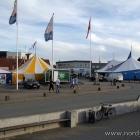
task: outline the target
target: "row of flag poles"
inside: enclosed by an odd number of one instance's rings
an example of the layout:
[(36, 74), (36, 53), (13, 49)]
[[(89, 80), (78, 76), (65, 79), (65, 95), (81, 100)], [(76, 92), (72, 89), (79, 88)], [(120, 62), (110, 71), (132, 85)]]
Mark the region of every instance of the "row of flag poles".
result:
[[(18, 0), (15, 0), (14, 5), (14, 7), (11, 15), (9, 20), (9, 24), (11, 25), (15, 23), (16, 23), (17, 29), (16, 38), (16, 42), (17, 58), (17, 65), (16, 63), (17, 67), (17, 73), (16, 77), (17, 81), (16, 80), (17, 84), (17, 91), (18, 89)], [(53, 28), (54, 24), (53, 26), (54, 20), (54, 12), (51, 18), (45, 31), (44, 37), (46, 42), (50, 40), (52, 40), (52, 80), (53, 78)], [(90, 30), (90, 77), (91, 75), (91, 16), (90, 18), (88, 28), (87, 34), (86, 38), (88, 38), (89, 32)], [(32, 45), (33, 47), (34, 48), (37, 42), (37, 41)]]

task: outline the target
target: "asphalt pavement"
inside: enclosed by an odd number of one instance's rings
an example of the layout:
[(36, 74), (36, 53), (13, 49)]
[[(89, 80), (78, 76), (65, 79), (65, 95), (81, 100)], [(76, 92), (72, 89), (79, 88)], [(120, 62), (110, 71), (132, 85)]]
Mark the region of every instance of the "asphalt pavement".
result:
[[(93, 82), (89, 82), (88, 80), (79, 79), (80, 88), (82, 89), (76, 89), (76, 93), (72, 92), (74, 90), (69, 88), (69, 84), (63, 84), (60, 93), (51, 92), (50, 94), (48, 91), (48, 86), (42, 86), (41, 89), (34, 89), (28, 90), (30, 89), (25, 89), (22, 87), (17, 92), (15, 87), (13, 86), (9, 87), (11, 88), (9, 91), (9, 88), (5, 89), (3, 85), (3, 90), (0, 90), (0, 104), (1, 102), (0, 109), (0, 118), (4, 118), (15, 117), (30, 115), (36, 114), (40, 114), (54, 112), (70, 110), (78, 109), (83, 108), (89, 108), (91, 107), (100, 105), (100, 102), (108, 103), (111, 104), (123, 102), (127, 101), (136, 100), (139, 94), (139, 83), (117, 83), (117, 86), (113, 86), (112, 86), (107, 82), (100, 83), (100, 85), (93, 85)], [(10, 100), (6, 101), (4, 99), (5, 94), (10, 96)], [(101, 91), (98, 91), (98, 87), (101, 87)], [(47, 93), (45, 97), (44, 98), (43, 93)], [(116, 87), (118, 86), (120, 87), (119, 89)], [(124, 86), (121, 85), (124, 84)]]

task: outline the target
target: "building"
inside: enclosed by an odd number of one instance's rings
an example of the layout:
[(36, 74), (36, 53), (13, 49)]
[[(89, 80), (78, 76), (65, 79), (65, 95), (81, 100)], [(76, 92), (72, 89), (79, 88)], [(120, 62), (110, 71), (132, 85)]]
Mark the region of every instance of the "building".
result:
[[(16, 69), (17, 65), (17, 56), (16, 58), (17, 54), (16, 56), (17, 53), (15, 52), (1, 51), (0, 52), (0, 69), (12, 71), (12, 70)], [(27, 59), (31, 59), (34, 55), (35, 54), (29, 54), (31, 53), (26, 54), (22, 52), (18, 52), (18, 59), (19, 57), (18, 62), (18, 67), (19, 67), (23, 64), (29, 60)], [(47, 59), (43, 59), (44, 61), (50, 65), (50, 61)]]
[(82, 76), (86, 74), (90, 74), (90, 61), (78, 60), (73, 60), (71, 61), (62, 61), (56, 62), (56, 69), (67, 69), (71, 71), (71, 74), (80, 74)]
[[(78, 60), (74, 60), (70, 61), (62, 61), (56, 62), (56, 69), (67, 69), (71, 71), (71, 74), (78, 74), (78, 73), (82, 75), (80, 76), (86, 75), (84, 74), (88, 74), (89, 76), (90, 72), (90, 61)], [(92, 63), (91, 66), (92, 64), (91, 69), (91, 74), (92, 74), (97, 70), (102, 68), (108, 63), (104, 63), (98, 62), (100, 63)]]
[[(17, 58), (17, 52), (1, 51), (0, 52), (0, 58)], [(27, 59), (26, 53), (22, 52), (18, 52), (18, 58), (21, 59)], [(34, 54), (30, 54), (29, 57), (29, 59), (33, 57)]]
[(93, 74), (96, 70), (97, 70), (102, 68), (107, 65), (107, 63), (103, 63), (99, 62), (100, 63), (92, 63), (92, 65), (91, 70)]

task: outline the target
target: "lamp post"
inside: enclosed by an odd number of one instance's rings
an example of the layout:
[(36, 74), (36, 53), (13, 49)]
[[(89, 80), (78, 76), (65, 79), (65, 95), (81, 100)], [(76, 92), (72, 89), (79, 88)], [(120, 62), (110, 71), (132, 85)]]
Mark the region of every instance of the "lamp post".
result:
[(113, 86), (113, 68), (114, 66), (112, 64), (112, 88)]
[[(110, 65), (109, 67), (108, 65), (108, 75), (109, 73)], [(109, 81), (108, 79), (108, 83), (109, 85)]]

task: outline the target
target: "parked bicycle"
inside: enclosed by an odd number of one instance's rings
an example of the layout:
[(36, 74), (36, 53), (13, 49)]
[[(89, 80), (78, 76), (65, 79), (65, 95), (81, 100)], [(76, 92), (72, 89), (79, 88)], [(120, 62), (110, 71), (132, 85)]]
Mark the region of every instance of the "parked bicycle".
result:
[(113, 117), (117, 114), (116, 113), (114, 106), (113, 108), (112, 105), (109, 105), (101, 103), (101, 110), (97, 111), (96, 114), (96, 121), (100, 122), (99, 121), (104, 117), (102, 116), (105, 116), (109, 119), (115, 118)]

